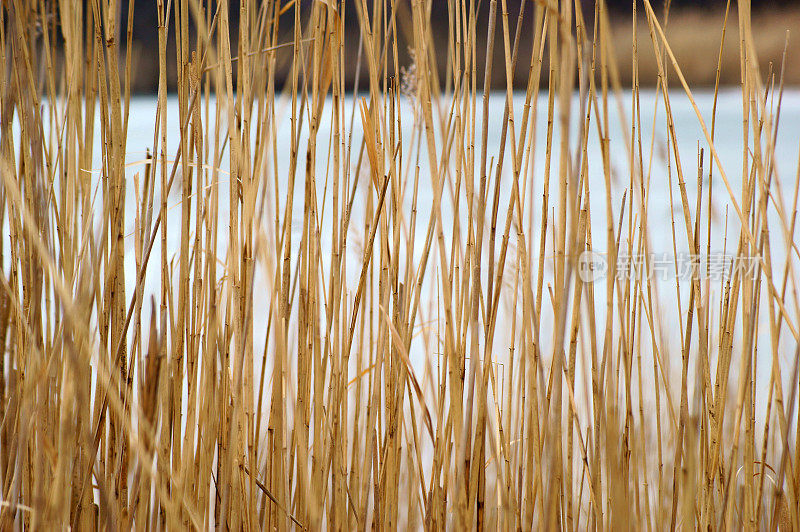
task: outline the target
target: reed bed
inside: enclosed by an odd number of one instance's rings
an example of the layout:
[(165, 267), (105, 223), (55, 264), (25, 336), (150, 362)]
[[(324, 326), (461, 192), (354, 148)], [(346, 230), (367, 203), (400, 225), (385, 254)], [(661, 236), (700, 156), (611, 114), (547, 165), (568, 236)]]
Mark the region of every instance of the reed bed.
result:
[[(800, 530), (800, 425), (798, 421), (798, 251), (794, 239), (800, 173), (778, 172), (782, 120), (783, 68), (793, 57), (756, 57), (748, 0), (729, 5), (718, 38), (733, 30), (739, 47), (741, 161), (723, 165), (716, 127), (721, 55), (707, 59), (716, 81), (711, 112), (702, 114), (668, 42), (669, 8), (634, 2), (630, 62), (617, 61), (606, 3), (527, 1), (517, 16), (509, 16), (506, 0), (242, 1), (235, 32), (228, 2), (158, 0), (158, 41), (147, 51), (132, 48), (133, 2), (124, 15), (116, 0), (68, 1), (7, 0), (0, 11), (0, 219), (4, 236), (0, 250), (0, 529), (359, 529), (763, 529)], [(159, 80), (154, 115), (143, 119), (129, 88), (138, 64), (158, 60)], [(675, 263), (684, 251), (699, 257), (685, 274), (659, 281), (650, 276), (652, 250), (665, 242)], [(639, 92), (639, 46), (645, 43), (657, 69), (655, 99)], [(691, 153), (680, 146), (686, 132), (674, 121), (673, 105), (691, 108), (701, 132)], [(446, 8), (450, 20), (446, 48), (434, 47), (430, 12)], [(722, 247), (734, 258), (719, 281), (709, 279), (711, 251)], [(175, 93), (167, 92), (167, 58), (174, 52), (178, 67)], [(490, 95), (490, 78), (504, 71), (507, 90)], [(604, 276), (585, 268), (595, 253), (606, 261)], [(525, 32), (534, 36), (533, 53), (522, 54), (517, 43)], [(631, 273), (617, 275), (631, 256), (646, 257)], [(345, 84), (344, 66), (354, 61), (361, 76)], [(128, 135), (144, 119), (150, 127), (145, 137)], [(502, 119), (492, 115), (491, 98), (502, 99)], [(292, 72), (282, 87), (274, 78), (278, 67)], [(528, 73), (526, 86), (511, 84), (518, 72)], [(619, 73), (630, 70), (633, 84), (622, 86)], [(344, 52), (355, 39), (358, 56)]]

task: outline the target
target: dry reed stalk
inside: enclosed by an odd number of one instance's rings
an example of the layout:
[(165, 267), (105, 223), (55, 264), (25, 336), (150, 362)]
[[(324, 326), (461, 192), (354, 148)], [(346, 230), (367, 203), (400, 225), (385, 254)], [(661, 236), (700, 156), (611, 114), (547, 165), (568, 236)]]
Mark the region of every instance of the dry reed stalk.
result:
[[(130, 89), (135, 73), (132, 2), (125, 14), (110, 0), (81, 3), (9, 0), (0, 11), (0, 223), (6, 236), (0, 243), (0, 527), (359, 529), (427, 528), (740, 528), (800, 529), (798, 438), (798, 319), (795, 231), (800, 169), (790, 185), (784, 176), (786, 132), (784, 72), (791, 58), (788, 43), (764, 77), (753, 36), (749, 2), (737, 3), (743, 154), (737, 171), (720, 148), (732, 135), (717, 125), (729, 4), (722, 26), (709, 125), (667, 38), (669, 7), (658, 15), (649, 1), (633, 6), (630, 92), (623, 91), (608, 6), (599, 0), (590, 14), (581, 2), (537, 2), (514, 13), (507, 2), (379, 0), (241, 3), (236, 17), (226, 1), (158, 0), (158, 82), (152, 138), (133, 138), (142, 117)], [(668, 245), (675, 269), (682, 251), (695, 257), (684, 277), (653, 279), (658, 245)], [(739, 261), (752, 260), (754, 275), (728, 264), (724, 281), (710, 279), (712, 256), (720, 246)], [(447, 49), (436, 50), (431, 10), (448, 10)], [(583, 277), (585, 252), (607, 257), (605, 278)], [(679, 119), (680, 105), (692, 112), (703, 135), (688, 139)], [(644, 65), (638, 22), (643, 16), (654, 64)], [(364, 78), (350, 86), (345, 76), (353, 59)], [(506, 81), (504, 92), (490, 93), (495, 72)], [(696, 141), (695, 169), (686, 153), (686, 141)], [(660, 212), (659, 198), (669, 198), (669, 222)], [(174, 86), (168, 83), (172, 53), (177, 66)], [(275, 77), (280, 67), (290, 72), (282, 88)], [(534, 33), (532, 49), (522, 46), (525, 31)], [(139, 149), (147, 150), (142, 164), (129, 162)], [(654, 81), (653, 99), (639, 87)], [(658, 78), (641, 79), (651, 65)], [(357, 38), (358, 58), (347, 54)], [(630, 271), (630, 257), (645, 258)]]

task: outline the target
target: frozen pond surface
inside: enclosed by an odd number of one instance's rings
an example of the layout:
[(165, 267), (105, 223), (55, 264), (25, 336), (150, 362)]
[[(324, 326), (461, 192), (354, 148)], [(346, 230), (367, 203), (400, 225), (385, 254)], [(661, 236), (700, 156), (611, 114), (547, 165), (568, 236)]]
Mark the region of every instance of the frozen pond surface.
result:
[[(648, 235), (652, 252), (673, 259), (672, 220), (673, 214), (678, 254), (687, 253), (685, 228), (674, 160), (669, 163), (672, 177), (672, 199), (669, 186), (667, 129), (662, 98), (653, 91), (640, 93), (642, 156), (647, 191)], [(137, 207), (133, 176), (144, 171), (145, 150), (153, 149), (156, 97), (142, 96), (131, 100), (127, 142), (126, 247), (126, 297), (132, 297), (136, 274), (133, 249), (134, 214)], [(715, 126), (715, 146), (736, 200), (740, 204), (743, 161), (742, 97), (738, 89), (727, 89), (719, 94)], [(694, 110), (682, 92), (675, 88), (670, 97), (683, 173), (692, 212), (696, 201), (698, 148), (705, 148), (705, 188), (710, 163), (708, 145)], [(800, 150), (800, 90), (787, 90), (783, 97), (775, 153), (775, 178), (780, 184), (784, 204), (790, 209)], [(405, 203), (410, 212), (414, 164), (421, 166), (416, 235), (415, 262), (424, 241), (433, 198), (427, 155), (411, 145), (414, 109), (407, 99), (402, 106), (403, 162), (408, 182)], [(611, 164), (613, 175), (610, 194), (615, 217), (619, 216), (623, 195), (630, 185), (630, 158), (624, 137), (630, 136), (631, 117), (630, 93), (621, 95), (621, 113), (616, 100), (609, 99), (611, 135)], [(526, 234), (534, 254), (538, 251), (547, 127), (547, 95), (542, 95), (536, 103), (535, 142), (527, 169), (529, 201), (533, 201), (532, 208), (526, 207), (526, 218), (533, 217), (533, 234)], [(605, 204), (606, 190), (600, 144), (595, 123), (596, 116), (592, 114), (586, 158), (594, 248), (601, 256), (605, 251)], [(289, 181), (290, 142), (289, 107), (284, 105), (274, 145), (269, 147), (269, 164), (262, 188), (271, 205), (276, 195), (283, 206)], [(739, 224), (727, 190), (715, 166), (713, 173), (712, 253), (722, 253), (727, 218), (727, 252), (735, 252)], [(364, 171), (356, 196), (347, 251), (347, 288), (352, 302), (360, 271), (366, 194), (374, 194)], [(663, 353), (675, 373), (680, 357), (679, 315), (675, 298), (674, 270), (658, 283), (662, 327), (668, 351)], [(254, 283), (253, 336), (257, 367), (264, 344), (269, 306), (269, 286), (265, 281), (265, 270), (257, 265)], [(331, 126), (330, 100), (319, 128), (316, 173), (318, 202), (330, 204), (330, 185), (326, 190)], [(301, 236), (308, 121), (306, 116), (300, 144), (292, 227), (293, 237), (292, 267), (297, 263), (297, 246)], [(225, 261), (228, 212), (229, 167), (226, 149), (218, 171), (220, 238), (217, 256)], [(494, 161), (498, 155), (505, 94), (495, 92), (489, 101), (488, 159)], [(167, 251), (169, 262), (180, 253), (180, 188), (177, 184), (169, 198)], [(501, 303), (502, 314), (494, 345), (498, 362), (504, 359), (513, 340), (503, 324), (512, 311), (511, 289)], [(504, 227), (512, 180), (511, 149), (507, 144), (500, 191), (498, 232)], [(168, 97), (167, 156), (171, 164), (179, 145), (178, 101), (174, 96)], [(422, 345), (424, 335), (416, 335), (409, 357), (420, 374), (437, 365), (438, 360), (424, 359), (437, 350)], [(161, 252), (158, 242), (153, 250), (145, 283), (145, 301), (159, 292)], [(446, 230), (453, 219), (453, 174), (455, 155), (442, 170), (449, 172), (441, 210)], [(328, 268), (331, 245), (331, 207), (319, 221), (324, 269)], [(436, 302), (430, 298), (421, 302), (417, 325), (424, 322), (435, 334)], [(713, 93), (701, 91), (694, 96), (707, 126), (711, 127)], [(773, 233), (773, 254), (782, 262), (786, 256), (773, 206), (769, 223)], [(579, 130), (580, 101), (577, 94), (572, 101), (571, 160), (577, 161), (574, 148)], [(769, 347), (766, 342), (756, 370), (759, 389), (768, 385)], [(558, 158), (554, 153), (551, 170), (550, 207), (558, 212)], [(356, 165), (361, 137), (361, 123), (356, 109), (352, 137), (351, 166)], [(790, 333), (784, 330), (779, 351), (788, 373), (793, 352)], [(602, 331), (605, 283), (595, 288), (595, 321)], [(545, 296), (541, 331), (552, 331), (552, 311)], [(514, 99), (515, 126), (518, 134), (525, 94), (517, 94)], [(686, 277), (681, 283), (682, 306), (685, 315), (690, 283)], [(426, 283), (434, 287), (439, 264), (430, 262)], [(344, 102), (344, 117), (349, 130), (353, 100), (350, 96)], [(711, 282), (709, 301), (719, 302), (720, 284)], [(268, 233), (275, 214), (267, 209), (263, 223)], [(100, 147), (96, 146), (93, 174), (98, 175)], [(552, 146), (559, 146), (559, 129), (556, 121)], [(542, 335), (543, 350), (552, 345), (552, 338)], [(764, 330), (768, 331), (768, 312), (761, 312)], [(506, 266), (507, 280), (514, 277), (511, 261)], [(207, 108), (213, 121), (215, 105), (212, 97)], [(552, 281), (552, 268), (546, 269), (545, 286)], [(579, 369), (576, 389), (586, 386)], [(437, 131), (437, 152), (441, 152), (441, 132)], [(450, 102), (439, 102), (445, 115)], [(552, 256), (551, 239), (548, 235), (548, 253)], [(213, 123), (205, 125), (207, 131), (214, 131)], [(466, 224), (463, 208), (458, 213)], [(480, 98), (475, 111), (481, 113)], [(155, 206), (160, 201), (157, 188)], [(481, 161), (477, 150), (476, 165)]]

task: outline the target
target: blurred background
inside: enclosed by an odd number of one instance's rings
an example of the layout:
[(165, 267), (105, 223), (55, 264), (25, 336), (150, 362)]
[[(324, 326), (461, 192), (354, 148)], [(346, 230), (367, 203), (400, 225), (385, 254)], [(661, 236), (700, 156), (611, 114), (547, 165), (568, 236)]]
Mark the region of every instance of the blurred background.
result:
[[(666, 31), (670, 44), (688, 81), (694, 86), (714, 86), (727, 3), (723, 0), (653, 0), (652, 5)], [(785, 84), (800, 85), (800, 3), (796, 0), (752, 0), (754, 39), (759, 62), (766, 77), (772, 65), (777, 80), (788, 33), (788, 45), (784, 73)], [(621, 83), (629, 87), (632, 77), (633, 33), (635, 24), (639, 54), (639, 82), (641, 86), (654, 86), (657, 79), (657, 67), (642, 2), (637, 0), (635, 22), (633, 1), (606, 0), (613, 32), (613, 44)], [(152, 0), (134, 0), (133, 44), (134, 78), (130, 87), (137, 93), (155, 92), (158, 79), (156, 2)], [(730, 5), (721, 63), (720, 81), (723, 86), (740, 84), (737, 8), (735, 0)], [(446, 0), (431, 0), (430, 11), (440, 79), (445, 80), (447, 70), (448, 12)], [(354, 59), (346, 62), (348, 90), (352, 90), (355, 81), (359, 42), (358, 14), (353, 0), (347, 0), (337, 3), (353, 38), (345, 42), (346, 56)], [(515, 74), (515, 89), (524, 90), (534, 34), (529, 30), (520, 35), (518, 70)], [(400, 43), (411, 44), (411, 1), (405, 0), (397, 4), (397, 25)], [(478, 78), (482, 79), (489, 0), (479, 0), (477, 5), (483, 23), (478, 30)], [(174, 87), (175, 67), (174, 26), (170, 22), (168, 76), (169, 88)], [(281, 18), (283, 42), (291, 41), (294, 10), (291, 6)], [(500, 19), (501, 5), (499, 0), (495, 53), (496, 64), (503, 64), (502, 28)], [(507, 0), (511, 39), (523, 0)], [(587, 27), (591, 33), (595, 9), (595, 0), (580, 0)], [(276, 80), (279, 84), (288, 76), (288, 51), (279, 55)], [(119, 2), (118, 27), (123, 33), (127, 25), (128, 0)], [(505, 71), (493, 68), (493, 88), (505, 91)], [(239, 0), (231, 0), (230, 5), (231, 26), (234, 33), (238, 26)], [(413, 62), (407, 49), (399, 49), (400, 67), (409, 68)], [(529, 0), (525, 7), (526, 29), (530, 28), (535, 3)], [(310, 12), (306, 7), (316, 0), (299, 0), (304, 14)], [(216, 10), (217, 4), (212, 1), (204, 4), (208, 10)], [(365, 0), (371, 18), (373, 0)], [(237, 35), (231, 35), (232, 42), (237, 42)], [(283, 0), (284, 6), (292, 2)], [(307, 17), (301, 17), (305, 25)]]

